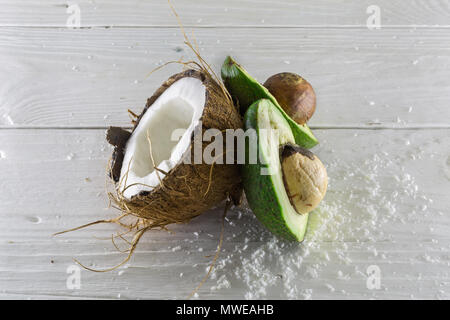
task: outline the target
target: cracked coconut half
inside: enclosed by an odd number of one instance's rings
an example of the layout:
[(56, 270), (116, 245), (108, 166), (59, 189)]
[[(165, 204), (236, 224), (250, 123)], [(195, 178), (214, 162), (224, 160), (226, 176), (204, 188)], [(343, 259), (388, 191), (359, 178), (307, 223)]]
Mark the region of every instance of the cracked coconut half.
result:
[(152, 221), (153, 226), (164, 226), (171, 223), (186, 222), (230, 196), (237, 202), (241, 194), (241, 183), (238, 165), (195, 163), (198, 155), (194, 154), (195, 146), (200, 145), (203, 150), (208, 143), (201, 142), (204, 131), (210, 128), (221, 130), (242, 128), (242, 122), (240, 116), (226, 92), (210, 75), (203, 71), (189, 70), (170, 77), (148, 100), (143, 112), (138, 117), (131, 133), (116, 127), (109, 128), (107, 136), (108, 141), (115, 146), (110, 173), (116, 185), (117, 194), (115, 201), (122, 211)]

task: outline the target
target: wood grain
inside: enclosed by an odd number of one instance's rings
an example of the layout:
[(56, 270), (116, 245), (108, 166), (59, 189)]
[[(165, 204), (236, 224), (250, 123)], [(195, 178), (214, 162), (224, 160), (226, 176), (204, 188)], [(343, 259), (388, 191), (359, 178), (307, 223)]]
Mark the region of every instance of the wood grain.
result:
[[(249, 72), (262, 82), (272, 74), (283, 71), (298, 72), (311, 82), (316, 91), (318, 99), (317, 111), (310, 123), (313, 127), (449, 127), (448, 107), (450, 100), (450, 82), (447, 67), (450, 62), (450, 35), (446, 30), (412, 29), (395, 29), (372, 31), (361, 29), (264, 29), (244, 28), (234, 29), (232, 38), (227, 28), (194, 30), (201, 52), (217, 72), (226, 55), (232, 55), (247, 68)], [(147, 98), (170, 75), (180, 70), (179, 66), (173, 65), (148, 77), (151, 70), (167, 61), (190, 58), (191, 54), (182, 44), (183, 40), (179, 30), (166, 28), (96, 29), (0, 28), (0, 125), (4, 127), (43, 127), (47, 126), (100, 127), (111, 125), (128, 126), (130, 121), (125, 110), (129, 108), (137, 112), (141, 110)]]
[[(450, 298), (450, 257), (448, 253), (450, 246), (450, 201), (448, 194), (450, 187), (450, 129), (420, 130), (315, 130), (322, 144), (314, 150), (326, 165), (330, 178), (330, 185), (325, 201), (313, 215), (306, 242), (302, 244), (290, 244), (277, 241), (260, 226), (249, 211), (235, 209), (229, 214), (225, 235), (225, 245), (214, 276), (200, 291), (200, 298), (412, 298)], [(0, 298), (185, 298), (200, 280), (210, 260), (204, 257), (214, 253), (220, 228), (220, 206), (186, 225), (172, 226), (173, 234), (155, 230), (146, 234), (131, 262), (125, 267), (109, 273), (94, 273), (81, 270), (82, 286), (80, 290), (66, 289), (67, 267), (73, 264), (73, 256), (92, 267), (101, 268), (119, 262), (123, 256), (115, 250), (109, 240), (100, 240), (94, 237), (108, 238), (117, 228), (111, 224), (52, 238), (52, 233), (101, 218), (116, 216), (115, 210), (107, 208), (105, 189), (105, 167), (111, 150), (104, 141), (104, 130), (17, 130), (0, 130), (0, 190)], [(368, 290), (366, 286), (366, 268), (376, 264), (382, 271), (381, 290)], [(245, 259), (258, 259), (256, 264), (246, 265)], [(265, 289), (258, 293), (255, 288)]]
[[(173, 0), (174, 4), (190, 34), (192, 27), (203, 57), (218, 71), (226, 55), (232, 55), (260, 81), (277, 72), (290, 71), (300, 73), (312, 83), (318, 96), (318, 108), (310, 124), (321, 143), (314, 151), (327, 166), (330, 182), (325, 200), (312, 215), (306, 240), (301, 244), (290, 244), (276, 239), (263, 228), (246, 207), (231, 210), (227, 217), (224, 246), (214, 273), (200, 291), (199, 298), (212, 299), (244, 298), (327, 299), (395, 298), (450, 299), (450, 113), (450, 79), (448, 72), (450, 57), (450, 0), (361, 1), (351, 0), (255, 0), (241, 1)], [(185, 298), (200, 281), (216, 249), (220, 228), (221, 204), (187, 225), (171, 226), (172, 233), (153, 231), (145, 235), (133, 259), (123, 267), (109, 273), (81, 272), (81, 290), (71, 290), (66, 287), (67, 269), (76, 257), (91, 267), (100, 269), (118, 263), (124, 257), (111, 245), (110, 236), (119, 229), (111, 225), (98, 226), (59, 237), (50, 237), (54, 232), (118, 214), (107, 206), (105, 168), (112, 149), (105, 142), (104, 128), (110, 125), (129, 126), (128, 108), (140, 112), (148, 96), (169, 76), (180, 69), (173, 65), (148, 77), (151, 70), (167, 61), (193, 57), (186, 48), (176, 20), (170, 11), (166, 0), (140, 0), (76, 1), (81, 11), (81, 29), (67, 29), (68, 2), (61, 0), (0, 0), (0, 299), (96, 299)], [(382, 29), (367, 30), (367, 7), (373, 4), (380, 6)], [(371, 291), (366, 284), (368, 266), (377, 266), (381, 273), (381, 289)]]
[[(369, 6), (375, 4), (381, 8), (381, 22), (383, 27), (408, 26), (448, 27), (450, 12), (448, 0), (405, 0), (399, 1), (379, 0), (375, 3), (370, 0), (318, 0), (314, 1), (300, 0), (283, 0), (279, 1), (267, 0), (250, 0), (242, 1), (236, 0), (218, 1), (198, 0), (194, 1), (186, 0), (173, 0), (173, 4), (182, 18), (183, 24), (191, 26), (227, 26), (231, 27), (244, 26), (262, 27), (285, 26), (314, 26), (341, 27), (366, 26), (366, 21), (369, 15), (365, 12)], [(81, 23), (82, 27), (99, 26), (177, 26), (176, 18), (172, 15), (166, 0), (153, 0), (149, 1), (135, 0), (123, 1), (119, 0), (99, 1), (79, 0), (75, 3), (79, 5), (81, 12)], [(66, 22), (69, 16), (67, 12), (68, 2), (63, 0), (48, 0), (31, 2), (24, 0), (0, 0), (0, 26), (66, 26)]]

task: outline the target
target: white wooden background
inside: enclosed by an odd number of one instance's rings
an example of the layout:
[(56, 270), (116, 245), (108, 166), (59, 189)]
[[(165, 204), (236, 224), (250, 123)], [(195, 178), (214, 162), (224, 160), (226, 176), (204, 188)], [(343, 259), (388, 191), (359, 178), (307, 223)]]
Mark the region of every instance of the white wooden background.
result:
[[(224, 247), (213, 275), (199, 291), (199, 298), (271, 298), (275, 299), (450, 298), (450, 1), (436, 0), (375, 1), (337, 0), (299, 1), (240, 0), (206, 1), (174, 0), (174, 4), (186, 27), (194, 32), (203, 56), (218, 70), (226, 55), (231, 54), (261, 81), (276, 72), (289, 71), (300, 73), (314, 85), (318, 98), (318, 108), (310, 123), (321, 143), (314, 150), (327, 166), (331, 183), (325, 201), (313, 214), (307, 239), (301, 244), (286, 243), (273, 237), (262, 228), (247, 209), (234, 209), (227, 218)], [(0, 298), (164, 298), (186, 298), (204, 275), (218, 241), (221, 206), (186, 225), (172, 226), (172, 234), (160, 231), (147, 232), (130, 264), (110, 273), (81, 272), (81, 289), (67, 289), (67, 268), (73, 264), (73, 256), (96, 268), (111, 266), (123, 258), (106, 238), (118, 229), (114, 226), (101, 226), (52, 238), (52, 233), (105, 217), (113, 217), (118, 213), (108, 208), (105, 190), (105, 168), (111, 149), (103, 139), (108, 125), (130, 126), (127, 107), (139, 112), (147, 99), (163, 80), (179, 69), (172, 66), (147, 78), (148, 73), (163, 62), (191, 56), (165, 0), (134, 0), (124, 1), (0, 0)], [(66, 29), (67, 3), (80, 5), (82, 29)], [(381, 8), (381, 30), (368, 30), (366, 8), (375, 3)], [(373, 265), (380, 269), (381, 289), (371, 290), (367, 285), (367, 269)]]

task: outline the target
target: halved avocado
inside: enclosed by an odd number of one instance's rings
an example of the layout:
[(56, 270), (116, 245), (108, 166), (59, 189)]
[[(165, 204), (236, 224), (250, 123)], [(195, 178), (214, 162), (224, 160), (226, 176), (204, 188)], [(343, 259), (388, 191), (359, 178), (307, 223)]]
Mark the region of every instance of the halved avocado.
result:
[[(299, 214), (292, 205), (285, 189), (280, 161), (280, 147), (286, 144), (295, 143), (295, 138), (287, 121), (270, 100), (266, 99), (261, 99), (251, 105), (246, 112), (244, 119), (246, 130), (253, 129), (256, 133), (246, 144), (246, 162), (242, 169), (245, 193), (250, 207), (261, 223), (273, 233), (289, 240), (303, 241), (308, 221), (308, 214)], [(257, 162), (252, 164), (252, 150), (257, 145)], [(277, 131), (277, 135), (271, 135)]]
[(318, 144), (318, 141), (313, 134), (307, 125), (300, 125), (290, 118), (281, 107), (273, 95), (261, 84), (249, 75), (246, 70), (230, 57), (228, 56), (223, 64), (221, 71), (221, 76), (226, 87), (235, 101), (238, 103), (241, 114), (244, 114), (250, 106), (256, 101), (260, 99), (269, 99), (286, 120), (293, 133), (295, 139), (295, 143), (300, 146), (308, 149), (313, 147)]

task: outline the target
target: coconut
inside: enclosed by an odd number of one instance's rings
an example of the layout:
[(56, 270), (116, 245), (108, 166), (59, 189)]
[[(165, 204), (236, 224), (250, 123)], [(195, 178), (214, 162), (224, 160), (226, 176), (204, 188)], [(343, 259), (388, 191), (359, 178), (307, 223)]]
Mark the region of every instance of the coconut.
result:
[[(116, 186), (116, 193), (112, 198), (122, 212), (144, 219), (150, 223), (152, 227), (163, 227), (172, 223), (187, 222), (230, 196), (237, 204), (242, 194), (240, 174), (238, 165), (212, 163), (208, 164), (203, 161), (197, 165), (194, 160), (199, 156), (194, 154), (196, 143), (202, 147), (202, 153), (207, 144), (201, 141), (204, 133), (207, 129), (213, 128), (221, 130), (242, 128), (242, 120), (227, 93), (206, 71), (188, 70), (170, 77), (149, 99), (143, 111), (137, 118), (131, 133), (116, 127), (109, 128), (106, 139), (114, 146), (110, 174)], [(181, 137), (178, 141), (172, 137), (175, 131)]]
[[(224, 154), (218, 154), (214, 140), (214, 162), (196, 161), (199, 155), (202, 159), (209, 144), (202, 141), (203, 134), (210, 128), (223, 133), (228, 129), (239, 129), (243, 126), (242, 119), (233, 103), (230, 94), (209, 65), (200, 55), (197, 47), (193, 46), (185, 32), (177, 13), (169, 2), (170, 8), (178, 21), (186, 44), (196, 56), (197, 61), (171, 61), (155, 69), (152, 73), (170, 63), (179, 63), (191, 69), (172, 76), (148, 99), (145, 107), (141, 114), (137, 115), (128, 110), (134, 118), (131, 132), (118, 127), (110, 127), (107, 132), (107, 141), (115, 147), (108, 168), (108, 173), (115, 187), (115, 192), (108, 192), (108, 196), (116, 209), (120, 210), (122, 214), (114, 218), (98, 220), (75, 228), (55, 233), (57, 235), (104, 223), (115, 223), (128, 230), (111, 236), (111, 240), (118, 251), (127, 254), (126, 258), (113, 267), (101, 270), (90, 268), (73, 259), (85, 269), (96, 272), (105, 272), (113, 270), (125, 264), (132, 256), (141, 238), (146, 231), (155, 228), (166, 229), (167, 224), (188, 222), (213, 206), (227, 199), (223, 212), (219, 244), (215, 255), (204, 278), (189, 297), (193, 296), (206, 280), (211, 273), (222, 247), (226, 213), (232, 204), (240, 205), (243, 194), (239, 166), (235, 164), (225, 164), (215, 160), (224, 157), (228, 160), (225, 153), (235, 150), (236, 146), (223, 145)], [(115, 242), (120, 237), (129, 247), (125, 250), (120, 249)], [(132, 233), (132, 239), (128, 240), (123, 236)]]

